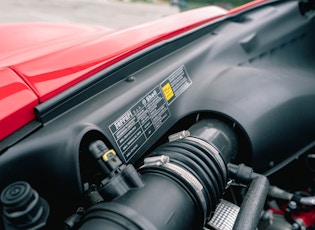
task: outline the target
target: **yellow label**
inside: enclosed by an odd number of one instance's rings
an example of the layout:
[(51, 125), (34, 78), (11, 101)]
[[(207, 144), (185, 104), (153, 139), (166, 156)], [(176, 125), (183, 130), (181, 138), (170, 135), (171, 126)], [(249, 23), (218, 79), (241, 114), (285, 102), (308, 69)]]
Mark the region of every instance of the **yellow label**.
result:
[(170, 84), (171, 83), (168, 83), (162, 87), (163, 92), (167, 101), (169, 101), (174, 95), (174, 93), (172, 88)]
[(109, 155), (116, 155), (116, 154), (115, 150), (111, 149), (109, 150), (105, 153), (103, 154), (102, 158), (106, 163), (109, 159)]

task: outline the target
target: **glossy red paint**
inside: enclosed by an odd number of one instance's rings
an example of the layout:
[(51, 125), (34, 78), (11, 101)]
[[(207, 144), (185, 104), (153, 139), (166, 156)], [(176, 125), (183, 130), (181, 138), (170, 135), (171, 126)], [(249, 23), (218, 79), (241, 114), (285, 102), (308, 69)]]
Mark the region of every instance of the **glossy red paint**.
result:
[[(25, 81), (13, 70), (15, 66), (25, 62), (36, 62), (47, 55), (63, 50), (76, 45), (80, 45), (104, 35), (113, 31), (109, 29), (90, 26), (65, 25), (42, 23), (13, 23), (0, 25), (0, 35), (1, 39), (0, 48), (0, 127), (0, 141), (35, 118), (33, 109), (38, 104), (39, 98), (35, 88)], [(41, 71), (41, 66), (36, 64), (32, 67)]]
[[(114, 30), (90, 25), (60, 24), (34, 22), (32, 23), (16, 23), (0, 24), (0, 33), (1, 39), (0, 48), (1, 58), (1, 66), (5, 65), (18, 63), (22, 61), (33, 59), (39, 55), (43, 56), (44, 53), (38, 53), (39, 50), (43, 50), (47, 52), (44, 48), (48, 46), (63, 43), (67, 44), (66, 41), (71, 41), (71, 43), (76, 44), (83, 37), (87, 37), (87, 39), (91, 39), (91, 34), (96, 35), (103, 35), (105, 31), (106, 33)], [(59, 50), (55, 46), (50, 52)], [(27, 54), (29, 56), (20, 56), (23, 54)]]
[(257, 1), (253, 1), (243, 5), (230, 10), (228, 13), (230, 15), (232, 15), (238, 13), (242, 11), (250, 8), (263, 3), (268, 1), (266, 0), (255, 0)]
[(0, 106), (1, 110), (0, 123), (0, 140), (17, 130), (27, 123), (34, 119), (35, 117), (33, 109), (38, 103), (37, 97), (34, 93), (11, 69), (5, 68), (0, 68), (0, 75), (1, 79), (0, 84)]
[[(75, 41), (60, 42), (53, 52), (48, 52), (40, 55), (43, 50), (33, 51), (30, 54), (31, 58), (26, 58), (11, 66), (37, 94), (40, 102), (45, 101), (101, 70), (135, 53), (156, 43), (167, 39), (177, 35), (223, 15), (225, 11), (210, 7), (194, 10), (174, 16), (166, 17), (157, 21), (129, 29), (115, 32), (108, 34), (99, 34), (92, 39), (83, 43), (81, 39), (79, 42)], [(35, 52), (38, 57), (34, 58)]]

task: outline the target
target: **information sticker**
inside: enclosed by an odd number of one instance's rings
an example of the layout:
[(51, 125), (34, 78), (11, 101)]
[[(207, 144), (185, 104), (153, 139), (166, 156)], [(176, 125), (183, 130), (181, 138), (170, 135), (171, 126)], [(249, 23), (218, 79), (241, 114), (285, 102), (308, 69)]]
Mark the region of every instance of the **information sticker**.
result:
[(187, 73), (184, 66), (181, 66), (168, 77), (167, 79), (150, 91), (122, 115), (111, 124), (109, 128), (126, 162), (128, 162), (134, 155), (149, 139), (166, 121), (167, 119), (171, 117), (171, 113), (169, 109), (169, 105), (185, 91), (192, 83), (192, 82)]
[(192, 82), (186, 70), (184, 65), (183, 65), (175, 71), (161, 84), (161, 88), (165, 98), (168, 103), (169, 104), (170, 104), (184, 92), (192, 83)]

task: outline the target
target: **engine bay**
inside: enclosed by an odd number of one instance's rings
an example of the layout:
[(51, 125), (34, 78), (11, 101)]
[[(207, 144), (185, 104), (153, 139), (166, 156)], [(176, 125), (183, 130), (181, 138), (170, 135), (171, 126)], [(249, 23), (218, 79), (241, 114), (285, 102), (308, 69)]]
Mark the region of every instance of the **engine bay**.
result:
[(315, 37), (314, 6), (310, 2), (288, 1), (274, 1), (219, 20), (146, 49), (114, 66), (104, 70), (60, 95), (36, 107), (37, 122), (42, 125), (34, 132), (13, 145), (2, 149), (0, 157), (1, 227), (8, 229), (189, 229), (311, 229), (315, 227), (315, 195), (314, 188), (315, 156), (315, 77)]

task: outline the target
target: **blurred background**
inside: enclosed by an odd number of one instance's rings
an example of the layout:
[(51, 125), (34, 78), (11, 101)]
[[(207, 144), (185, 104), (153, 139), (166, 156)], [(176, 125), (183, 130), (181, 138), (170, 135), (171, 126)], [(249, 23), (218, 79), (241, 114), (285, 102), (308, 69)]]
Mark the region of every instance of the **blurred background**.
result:
[[(234, 7), (242, 5), (250, 1), (248, 0), (165, 0), (163, 1), (169, 3), (172, 5), (177, 5), (182, 11), (205, 6), (210, 5), (217, 5), (227, 9), (235, 8)], [(164, 0), (159, 0), (162, 1)], [(137, 0), (133, 0), (135, 1)]]
[(122, 29), (141, 24), (163, 17), (203, 6), (214, 5), (218, 5), (226, 9), (230, 9), (248, 2), (248, 0), (0, 0), (0, 23), (17, 22), (26, 22), (39, 21), (59, 23), (75, 23), (99, 25), (116, 29)]

